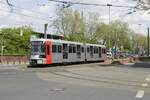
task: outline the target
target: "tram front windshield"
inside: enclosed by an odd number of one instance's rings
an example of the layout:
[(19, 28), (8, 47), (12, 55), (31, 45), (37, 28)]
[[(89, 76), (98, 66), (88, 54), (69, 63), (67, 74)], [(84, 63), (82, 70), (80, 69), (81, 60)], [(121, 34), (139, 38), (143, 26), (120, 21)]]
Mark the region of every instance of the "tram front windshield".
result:
[(34, 55), (45, 55), (45, 46), (43, 42), (41, 41), (32, 41), (31, 44), (31, 54)]

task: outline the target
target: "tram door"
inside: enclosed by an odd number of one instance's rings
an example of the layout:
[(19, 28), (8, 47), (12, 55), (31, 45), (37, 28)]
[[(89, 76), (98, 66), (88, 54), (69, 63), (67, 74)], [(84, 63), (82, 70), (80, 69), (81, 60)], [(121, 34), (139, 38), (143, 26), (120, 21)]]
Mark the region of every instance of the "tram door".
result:
[(51, 48), (51, 42), (47, 41), (46, 42), (46, 64), (51, 64), (52, 63), (52, 59)]
[(81, 46), (79, 45), (77, 45), (77, 58), (81, 58)]
[(93, 46), (90, 46), (90, 55), (92, 59), (93, 57)]
[(103, 57), (102, 56), (102, 50), (100, 46), (99, 48), (99, 58)]
[(68, 59), (68, 48), (67, 44), (63, 44), (63, 59)]

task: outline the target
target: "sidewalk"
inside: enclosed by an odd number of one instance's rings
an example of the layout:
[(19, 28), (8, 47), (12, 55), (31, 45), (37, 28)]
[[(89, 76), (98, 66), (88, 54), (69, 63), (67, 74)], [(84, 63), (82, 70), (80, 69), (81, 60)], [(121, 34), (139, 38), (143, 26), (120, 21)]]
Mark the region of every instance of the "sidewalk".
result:
[(12, 69), (16, 68), (14, 69), (18, 68), (25, 67), (30, 63), (21, 63), (18, 62), (14, 63), (0, 63), (0, 69), (11, 69), (14, 68)]

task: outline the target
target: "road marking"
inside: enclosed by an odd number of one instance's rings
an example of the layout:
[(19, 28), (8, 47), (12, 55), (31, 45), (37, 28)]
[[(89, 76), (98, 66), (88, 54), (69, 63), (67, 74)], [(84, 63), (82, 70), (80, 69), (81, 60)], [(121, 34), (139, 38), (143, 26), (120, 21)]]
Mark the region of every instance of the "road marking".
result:
[(80, 68), (70, 68), (66, 70), (70, 71), (74, 71), (85, 70), (92, 70), (94, 68), (86, 67), (82, 67)]
[(150, 78), (145, 78), (145, 81), (149, 82), (150, 80)]
[(144, 91), (143, 90), (139, 90), (138, 92), (137, 90), (137, 93), (135, 97), (136, 98), (143, 98), (144, 94)]
[(146, 87), (148, 87), (148, 84), (147, 83), (143, 83), (142, 85), (141, 83), (141, 86)]
[(0, 70), (4, 70), (11, 69), (17, 69), (17, 67), (0, 67)]

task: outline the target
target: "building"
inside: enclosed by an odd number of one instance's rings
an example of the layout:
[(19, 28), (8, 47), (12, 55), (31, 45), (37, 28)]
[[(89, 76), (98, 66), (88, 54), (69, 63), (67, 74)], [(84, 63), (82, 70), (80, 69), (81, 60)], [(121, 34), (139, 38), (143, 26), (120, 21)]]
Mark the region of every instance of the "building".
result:
[[(53, 39), (60, 40), (58, 39), (63, 40), (64, 40), (64, 36), (60, 34), (49, 34), (48, 32), (47, 37), (47, 39)], [(44, 38), (45, 36), (45, 34), (40, 32), (34, 32), (34, 35), (36, 35), (40, 38)]]

